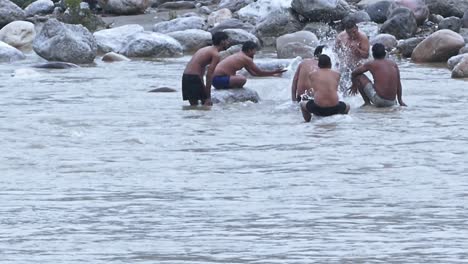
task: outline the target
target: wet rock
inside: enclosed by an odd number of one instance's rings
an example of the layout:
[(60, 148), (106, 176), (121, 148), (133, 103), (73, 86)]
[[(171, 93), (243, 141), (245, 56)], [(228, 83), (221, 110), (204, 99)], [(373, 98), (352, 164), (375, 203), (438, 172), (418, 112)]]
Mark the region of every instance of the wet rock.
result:
[(468, 53), (468, 44), (466, 45), (461, 49), (460, 48), (459, 54), (464, 54)]
[(373, 45), (379, 43), (384, 45), (387, 51), (389, 51), (396, 47), (398, 43), (396, 38), (392, 35), (388, 34), (380, 34), (370, 39), (370, 44)]
[(46, 62), (48, 63), (43, 63), (34, 65), (32, 66), (33, 68), (52, 69), (64, 69), (75, 68), (79, 68), (79, 66), (75, 64), (71, 63), (63, 62)]
[(190, 1), (177, 1), (175, 2), (167, 2), (158, 6), (158, 9), (169, 9), (173, 10), (180, 9), (192, 9), (196, 7), (195, 3)]
[(468, 28), (468, 9), (467, 9), (464, 14), (462, 18), (462, 27), (464, 28)]
[(119, 15), (130, 15), (143, 14), (150, 4), (149, 0), (99, 0), (99, 4), (105, 12), (112, 14)]
[(248, 41), (252, 41), (257, 44), (260, 49), (261, 45), (261, 44), (258, 38), (254, 35), (244, 30), (240, 29), (225, 29), (227, 30), (223, 30), (223, 32), (227, 33), (229, 37), (229, 41), (231, 45), (243, 44), (244, 43)]
[(373, 3), (366, 6), (365, 10), (368, 14), (371, 20), (372, 21), (378, 23), (383, 23), (387, 20), (387, 16), (389, 8), (392, 3), (391, 1), (380, 1)]
[(460, 62), (466, 58), (468, 58), (468, 54), (461, 54), (452, 57), (448, 60), (447, 65), (450, 70), (453, 70)]
[(416, 19), (417, 25), (422, 25), (428, 18), (430, 13), (428, 8), (424, 0), (395, 0), (390, 6), (387, 14), (391, 14), (394, 10), (398, 8), (403, 7), (407, 8), (412, 11)]
[(411, 38), (404, 40), (400, 40), (398, 43), (397, 48), (400, 53), (402, 56), (407, 58), (411, 57), (412, 54), (417, 45), (422, 42), (425, 38), (423, 37), (413, 37), (415, 38)]
[(107, 62), (115, 62), (126, 61), (130, 61), (130, 59), (123, 55), (113, 52), (108, 52), (110, 53), (106, 53), (102, 58), (102, 61)]
[(387, 33), (393, 35), (398, 39), (406, 39), (414, 36), (417, 30), (417, 24), (416, 19), (412, 11), (407, 8), (401, 7), (393, 10), (388, 19), (382, 26), (380, 32), (383, 33)]
[(0, 40), (18, 49), (23, 50), (30, 50), (32, 47), (32, 43), (36, 35), (35, 27), (33, 23), (28, 22), (24, 21), (15, 21), (10, 23), (4, 27), (0, 31)]
[(255, 27), (251, 24), (250, 23), (246, 23), (238, 19), (229, 19), (222, 22), (218, 24), (218, 25), (211, 29), (211, 33), (213, 34), (217, 32), (222, 31), (226, 29), (241, 29), (246, 31), (250, 33), (252, 33), (255, 31)]
[(182, 56), (183, 48), (179, 42), (173, 38), (169, 36), (155, 32), (151, 32), (143, 31), (130, 36), (127, 40), (128, 42), (118, 53), (122, 54), (129, 57), (167, 57)]
[(25, 16), (26, 18), (25, 13), (22, 9), (12, 2), (8, 0), (0, 0), (0, 28), (1, 28), (11, 22), (19, 20), (24, 20)]
[(364, 11), (358, 11), (349, 14), (343, 18), (342, 22), (345, 23), (348, 21), (353, 21), (356, 23), (364, 22), (368, 22), (372, 20), (371, 19), (368, 13)]
[(456, 32), (460, 32), (461, 26), (461, 19), (457, 17), (448, 17), (450, 18), (445, 18), (439, 23), (438, 28), (439, 30), (446, 29), (452, 30), (452, 31)]
[(49, 61), (62, 61), (80, 64), (93, 62), (97, 52), (97, 43), (94, 37), (86, 28), (81, 25), (74, 25), (61, 23), (55, 19), (49, 19), (44, 25), (42, 29), (33, 42), (33, 49), (38, 55)]
[(15, 48), (1, 41), (0, 42), (0, 62), (11, 62), (24, 59), (26, 57), (25, 56), (22, 52)]
[(291, 4), (291, 8), (296, 12), (306, 18), (312, 22), (329, 22), (342, 19), (349, 13), (351, 9), (347, 2), (343, 0), (293, 0)]
[(189, 29), (198, 29), (202, 30), (206, 28), (206, 24), (204, 19), (200, 17), (182, 17), (184, 18), (179, 18), (171, 20), (158, 23), (156, 23), (153, 27), (153, 31), (155, 32), (162, 33), (166, 33), (178, 31), (181, 31)]
[(218, 9), (220, 10), (211, 13), (208, 17), (208, 25), (212, 27), (217, 25), (222, 22), (228, 20), (232, 18), (232, 12), (228, 9), (226, 8), (222, 8), (224, 9)]
[(336, 34), (336, 33), (328, 24), (321, 22), (313, 22), (306, 24), (306, 26), (301, 30), (305, 31), (309, 31), (315, 34), (319, 39), (323, 39), (331, 37), (331, 36)]
[(468, 42), (468, 28), (462, 28), (459, 33), (464, 39), (467, 44)]
[(192, 52), (204, 47), (210, 45), (212, 41), (211, 40), (212, 36), (209, 32), (201, 30), (195, 29), (188, 29), (190, 30), (179, 31), (168, 33), (168, 35), (172, 37), (178, 41), (183, 46), (185, 51)]
[(54, 2), (50, 0), (38, 0), (34, 2), (33, 2), (26, 7), (25, 10), (26, 16), (43, 15), (52, 13), (55, 7)]
[(246, 88), (240, 88), (236, 89), (228, 89), (218, 90), (216, 89), (212, 90), (211, 95), (211, 99), (214, 104), (225, 103), (232, 103), (245, 102), (250, 101), (256, 103), (260, 101), (260, 98), (257, 92), (253, 90)]
[(432, 22), (436, 24), (438, 24), (445, 18), (440, 15), (434, 14), (430, 14), (428, 20), (428, 21)]
[(431, 13), (436, 14), (442, 15), (444, 17), (452, 17), (450, 16), (462, 17), (464, 14), (465, 10), (468, 10), (468, 0), (425, 0), (428, 7)]
[(276, 37), (289, 33), (297, 32), (305, 26), (300, 22), (286, 10), (278, 10), (273, 12), (259, 21), (256, 27), (256, 35), (266, 44), (268, 38), (272, 38), (272, 41), (268, 41), (273, 45), (274, 45)]
[(379, 26), (377, 23), (373, 22), (361, 22), (363, 23), (358, 23), (357, 25), (360, 31), (367, 35), (369, 39), (379, 34)]
[[(383, 1), (384, 0), (362, 0), (360, 1), (355, 5), (360, 9), (365, 9), (369, 6), (375, 4), (375, 3)], [(386, 0), (384, 1), (392, 2), (396, 0), (394, 0)]]
[(411, 57), (413, 61), (418, 62), (445, 62), (451, 57), (458, 54), (458, 52), (465, 44), (463, 37), (456, 33), (450, 30), (441, 30), (432, 34), (427, 38), (417, 45)]
[(110, 29), (102, 30), (94, 33), (94, 36), (97, 42), (99, 52), (103, 53), (114, 52), (118, 52), (128, 43), (128, 39), (133, 35), (140, 32), (144, 32), (144, 28), (142, 26), (134, 24), (129, 24), (131, 25), (126, 25)]
[(153, 89), (147, 92), (154, 93), (170, 93), (177, 92), (177, 90), (169, 87), (160, 87)]
[(452, 78), (468, 78), (468, 56), (466, 56), (455, 66), (452, 72)]
[(285, 45), (280, 49), (277, 50), (277, 56), (279, 59), (292, 58), (299, 56), (302, 58), (312, 58), (314, 57), (314, 53), (315, 47), (312, 47), (303, 43), (295, 42), (291, 43), (289, 43)]
[(238, 44), (239, 45), (232, 46), (226, 50), (219, 53), (220, 55), (221, 60), (222, 60), (229, 56), (241, 51), (242, 45)]
[(318, 44), (318, 38), (312, 33), (308, 31), (301, 31), (293, 33), (289, 34), (286, 34), (277, 38), (276, 42), (276, 46), (277, 50), (285, 49), (284, 48), (285, 46), (291, 43), (302, 43), (308, 46), (313, 47), (315, 48)]
[(243, 8), (244, 7), (254, 2), (253, 0), (221, 0), (218, 7), (221, 9), (223, 8), (227, 8), (228, 9), (232, 12), (236, 12)]

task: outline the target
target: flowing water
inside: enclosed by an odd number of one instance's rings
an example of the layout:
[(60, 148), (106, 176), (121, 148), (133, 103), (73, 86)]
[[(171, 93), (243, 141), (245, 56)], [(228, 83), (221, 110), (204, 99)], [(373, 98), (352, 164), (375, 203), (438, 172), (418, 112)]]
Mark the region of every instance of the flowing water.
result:
[(466, 81), (450, 79), (447, 68), (412, 64), (407, 61), (399, 61), (403, 82), (403, 98), (410, 107), (389, 109), (361, 108), (362, 100), (357, 97), (343, 99), (353, 106), (349, 115), (315, 119), (310, 123), (303, 123), (298, 107), (290, 102), (290, 78), (263, 78), (249, 79), (247, 86), (257, 91), (263, 100), (258, 104), (246, 103), (215, 105), (210, 109), (187, 110), (179, 92), (158, 94), (146, 92), (159, 85), (179, 88), (181, 73), (188, 58), (108, 64), (98, 62), (96, 66), (61, 70), (33, 70), (26, 67), (39, 61), (38, 57), (29, 57), (26, 61), (10, 64), (0, 64), (0, 146), (0, 263), (334, 263), (468, 263), (468, 165), (467, 142), (468, 90)]

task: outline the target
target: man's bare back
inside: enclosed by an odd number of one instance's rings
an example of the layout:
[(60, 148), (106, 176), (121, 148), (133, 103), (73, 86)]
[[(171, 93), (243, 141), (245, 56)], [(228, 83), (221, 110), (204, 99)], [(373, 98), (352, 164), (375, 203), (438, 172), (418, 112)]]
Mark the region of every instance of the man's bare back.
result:
[(363, 66), (370, 71), (373, 77), (374, 81), (374, 86), (375, 90), (379, 96), (385, 99), (390, 100), (395, 100), (397, 93), (399, 82), (399, 72), (398, 67), (395, 62), (387, 59), (381, 60), (375, 60), (367, 63)]
[(236, 72), (240, 70), (245, 67), (248, 71), (248, 69), (253, 63), (253, 59), (249, 57), (243, 52), (238, 52), (234, 54), (221, 61), (217, 66), (214, 72), (214, 76), (225, 76), (225, 75), (229, 76), (236, 75)]
[(219, 53), (217, 47), (213, 46), (208, 46), (210, 47), (205, 47), (199, 50), (194, 54), (184, 70), (184, 74), (190, 74), (199, 75), (202, 79), (205, 72), (206, 66), (210, 64), (212, 61), (214, 57), (218, 57), (218, 61), (219, 59)]
[(297, 102), (299, 97), (306, 93), (312, 87), (311, 82), (309, 76), (310, 74), (318, 69), (318, 64), (317, 60), (313, 59), (304, 59), (299, 65), (294, 77), (292, 87), (292, 100)]
[(340, 78), (340, 74), (332, 69), (324, 68), (311, 73), (309, 77), (311, 85), (314, 95), (314, 100), (317, 105), (321, 107), (330, 107), (335, 106), (339, 103), (339, 98), (337, 92)]

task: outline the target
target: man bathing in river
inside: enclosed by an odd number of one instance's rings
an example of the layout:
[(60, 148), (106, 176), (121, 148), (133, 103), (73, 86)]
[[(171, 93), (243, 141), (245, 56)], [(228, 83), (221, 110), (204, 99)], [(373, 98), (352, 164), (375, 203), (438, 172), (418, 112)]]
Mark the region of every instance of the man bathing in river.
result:
[(214, 72), (214, 76), (212, 82), (214, 87), (217, 89), (242, 88), (247, 81), (246, 77), (240, 75), (236, 75), (236, 72), (244, 67), (252, 76), (273, 76), (281, 73), (287, 71), (284, 69), (280, 69), (273, 71), (264, 71), (260, 69), (254, 64), (253, 59), (257, 49), (257, 45), (253, 41), (248, 41), (243, 44), (241, 51), (230, 56), (221, 61), (217, 66)]
[(317, 59), (322, 53), (324, 46), (322, 45), (316, 48), (314, 52), (314, 58), (308, 59), (304, 59), (299, 65), (296, 71), (293, 81), (291, 89), (291, 97), (292, 101), (300, 102), (303, 96), (307, 96), (311, 87), (309, 75), (318, 69), (318, 63)]
[(337, 72), (331, 69), (332, 66), (330, 58), (326, 55), (319, 55), (318, 65), (319, 69), (310, 74), (310, 82), (313, 92), (314, 100), (304, 101), (300, 104), (302, 113), (305, 121), (308, 122), (311, 120), (312, 114), (319, 116), (329, 116), (337, 114), (347, 114), (349, 111), (349, 105), (343, 102), (339, 101), (338, 92), (338, 87), (340, 79), (340, 74)]
[[(390, 60), (386, 59), (386, 53), (384, 45), (378, 43), (372, 46), (372, 53), (375, 60), (369, 62), (355, 69), (352, 73), (352, 85), (348, 90), (351, 95), (355, 95), (359, 91), (366, 105), (372, 104), (377, 107), (388, 107), (396, 104), (395, 97), (401, 106), (407, 106), (402, 100), (402, 89), (399, 69), (396, 63)], [(375, 82), (374, 85), (364, 73), (370, 71)]]
[[(182, 78), (182, 90), (183, 100), (188, 100), (191, 106), (198, 105), (199, 101), (205, 105), (211, 105), (211, 88), (213, 73), (217, 65), (220, 60), (219, 51), (225, 50), (229, 46), (228, 35), (224, 32), (218, 32), (212, 35), (212, 42), (213, 46), (205, 47), (197, 51), (193, 56), (185, 68)], [(209, 65), (206, 75), (206, 85), (203, 81), (203, 76), (207, 65)]]

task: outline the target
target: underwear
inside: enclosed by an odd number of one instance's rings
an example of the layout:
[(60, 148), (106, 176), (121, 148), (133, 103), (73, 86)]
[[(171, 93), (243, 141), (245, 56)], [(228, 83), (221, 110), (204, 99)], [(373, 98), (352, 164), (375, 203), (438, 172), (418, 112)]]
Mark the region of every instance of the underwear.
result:
[(390, 107), (395, 105), (396, 103), (396, 101), (394, 100), (390, 100), (382, 98), (378, 95), (377, 94), (374, 87), (372, 83), (368, 83), (364, 88), (364, 92), (374, 106), (379, 107)]
[(228, 89), (229, 87), (230, 76), (225, 75), (223, 76), (217, 76), (213, 77), (212, 81), (212, 85), (217, 89)]
[(346, 114), (346, 109), (347, 107), (345, 103), (341, 101), (335, 106), (331, 107), (321, 107), (315, 104), (314, 100), (310, 100), (306, 105), (306, 109), (312, 114), (319, 116), (329, 116), (339, 114)]
[(206, 92), (204, 90), (204, 85), (199, 75), (187, 74), (183, 74), (182, 79), (182, 92), (183, 100), (192, 100), (190, 101), (199, 100), (206, 100), (207, 98)]

